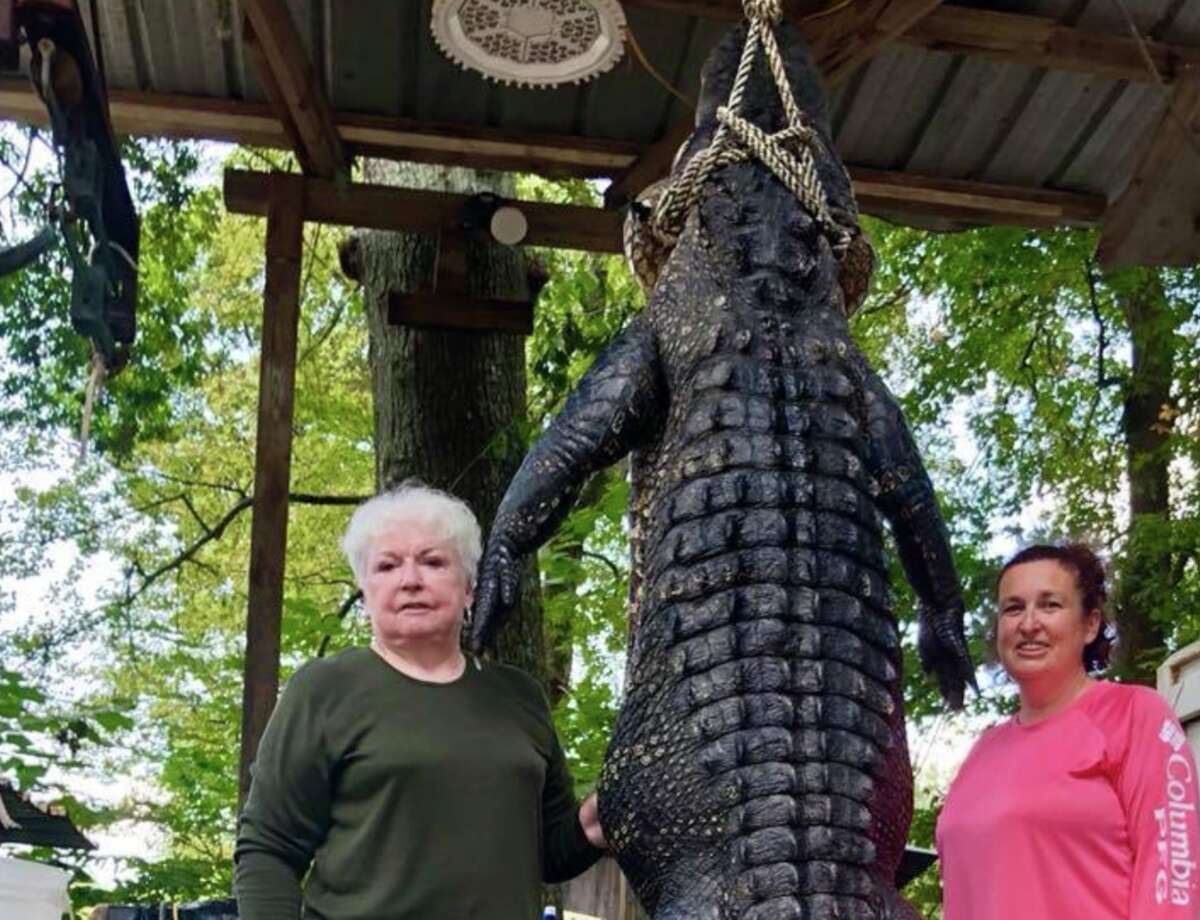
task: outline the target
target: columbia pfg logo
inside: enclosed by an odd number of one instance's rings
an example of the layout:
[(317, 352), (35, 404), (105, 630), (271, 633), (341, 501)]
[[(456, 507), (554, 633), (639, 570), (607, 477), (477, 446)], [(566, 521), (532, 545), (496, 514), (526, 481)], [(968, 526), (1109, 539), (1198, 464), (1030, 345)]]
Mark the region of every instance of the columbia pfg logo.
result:
[(1164, 721), (1159, 733), (1159, 739), (1170, 746), (1177, 754), (1186, 742), (1186, 737), (1181, 727), (1171, 719), (1167, 717)]

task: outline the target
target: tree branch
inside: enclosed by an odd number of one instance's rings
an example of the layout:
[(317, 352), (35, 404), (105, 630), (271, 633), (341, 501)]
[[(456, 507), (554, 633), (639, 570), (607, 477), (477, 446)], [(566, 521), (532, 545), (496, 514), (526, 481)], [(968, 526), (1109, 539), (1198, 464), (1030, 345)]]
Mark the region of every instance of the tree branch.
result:
[[(142, 578), (141, 584), (125, 598), (125, 605), (131, 604), (156, 581), (190, 561), (195, 561), (193, 557), (208, 543), (220, 538), (228, 526), (244, 511), (253, 506), (253, 496), (246, 496), (232, 506), (214, 526), (208, 527), (196, 512), (187, 497), (182, 498), (204, 530), (204, 534), (172, 559), (147, 574), (137, 560), (132, 560), (132, 564)], [(288, 502), (298, 504), (347, 506), (359, 504), (367, 498), (362, 496), (336, 496), (305, 493), (289, 493)]]
[(19, 170), (14, 169), (5, 159), (0, 161), (14, 176), (14, 183), (5, 194), (0, 197), (0, 202), (5, 201), (12, 197), (19, 187), (24, 186), (32, 191), (26, 178), (27, 173), (31, 160), (31, 155), (34, 144), (34, 140), (31, 136), (26, 146), (23, 162)]
[[(142, 582), (125, 600), (126, 607), (131, 604), (163, 576), (178, 569), (208, 543), (220, 538), (228, 526), (244, 511), (252, 506), (254, 500), (250, 497), (246, 497), (232, 506), (215, 526), (205, 531), (204, 535), (172, 559), (147, 574), (143, 575)], [(134, 564), (141, 575), (143, 569), (135, 560)]]
[[(363, 596), (362, 590), (356, 590), (341, 604), (336, 614), (336, 618), (340, 623), (355, 605)], [(318, 658), (323, 658), (328, 650), (328, 646), (332, 637), (332, 633), (326, 633), (323, 637), (320, 644), (317, 655)]]
[(130, 476), (142, 476), (148, 478), (155, 478), (190, 487), (206, 488), (229, 492), (244, 498), (249, 494), (248, 490), (236, 484), (214, 482), (203, 480), (191, 479), (167, 473), (160, 470), (144, 470), (130, 469), (117, 466), (118, 471)]
[(204, 532), (207, 533), (211, 531), (211, 529), (198, 512), (187, 493), (181, 493), (180, 499)]
[(1030, 363), (1034, 349), (1041, 339), (1044, 331), (1044, 316), (1039, 316), (1034, 332), (1025, 347), (1019, 365), (1020, 370), (1024, 372), (1030, 390), (1032, 394), (1035, 405), (1040, 402), (1040, 393), (1037, 382), (1037, 376)]
[(614, 562), (605, 556), (588, 550), (580, 549), (580, 555), (584, 558), (588, 558), (599, 561), (608, 567), (617, 581), (623, 580), (624, 574)]
[(902, 302), (907, 301), (911, 293), (911, 288), (906, 285), (901, 285), (885, 297), (880, 299), (869, 307), (865, 307), (857, 312), (857, 316), (866, 316), (885, 311)]
[(289, 503), (329, 506), (349, 506), (361, 504), (373, 496), (339, 496), (304, 493), (289, 493), (288, 497)]
[(1108, 344), (1107, 325), (1101, 313), (1097, 289), (1096, 266), (1094, 257), (1090, 257), (1085, 262), (1084, 271), (1087, 284), (1091, 312), (1098, 328), (1096, 384), (1084, 422), (1084, 432), (1089, 435), (1093, 428), (1095, 414), (1098, 409), (1103, 389), (1123, 383), (1121, 375), (1109, 376), (1105, 374), (1106, 349)]

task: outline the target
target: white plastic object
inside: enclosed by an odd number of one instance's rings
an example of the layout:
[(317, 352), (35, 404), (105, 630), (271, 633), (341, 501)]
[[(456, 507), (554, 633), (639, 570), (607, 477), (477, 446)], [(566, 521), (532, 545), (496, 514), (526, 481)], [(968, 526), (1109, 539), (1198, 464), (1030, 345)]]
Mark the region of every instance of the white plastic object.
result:
[(0, 917), (27, 920), (61, 920), (63, 914), (71, 910), (67, 890), (71, 875), (64, 870), (34, 862), (0, 857)]
[(497, 242), (507, 245), (516, 245), (525, 239), (528, 232), (528, 222), (523, 212), (516, 207), (509, 205), (505, 205), (497, 209), (492, 216), (489, 226), (490, 233)]
[(1157, 689), (1165, 698), (1182, 724), (1189, 744), (1196, 759), (1200, 762), (1200, 641), (1181, 648), (1159, 666), (1157, 673)]
[(486, 78), (502, 83), (534, 88), (584, 82), (612, 68), (623, 55), (626, 27), (624, 12), (617, 0), (434, 0), (431, 18), (432, 35), (442, 52), (459, 66), (477, 71)]

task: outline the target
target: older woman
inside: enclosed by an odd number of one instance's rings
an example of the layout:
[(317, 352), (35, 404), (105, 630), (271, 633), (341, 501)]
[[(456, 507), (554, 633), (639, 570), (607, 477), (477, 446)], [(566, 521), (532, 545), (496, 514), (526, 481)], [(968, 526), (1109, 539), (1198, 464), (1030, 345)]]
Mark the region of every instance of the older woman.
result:
[(1036, 546), (1023, 550), (1005, 565), (999, 580), (995, 640), (999, 660), (1020, 690), (1018, 715), (986, 732), (976, 743), (951, 786), (936, 831), (942, 866), (945, 920), (997, 920), (1019, 916), (1033, 920), (1192, 920), (1200, 915), (1196, 766), (1180, 725), (1163, 700), (1149, 688), (1094, 680), (1089, 672), (1104, 667), (1109, 644), (1103, 610), (1106, 595), (1103, 566), (1087, 546)]
[(235, 884), (242, 920), (297, 920), (302, 915), (317, 920), (383, 920), (473, 918), (524, 920), (539, 916), (539, 882), (565, 880), (592, 865), (604, 845), (592, 797), (579, 808), (543, 693), (532, 679), (512, 667), (466, 660), (459, 642), (481, 552), (480, 529), (471, 511), (458, 499), (424, 486), (407, 484), (364, 503), (354, 514), (343, 543), (370, 618), (373, 643), (301, 667), (289, 682), (262, 740), (237, 840)]

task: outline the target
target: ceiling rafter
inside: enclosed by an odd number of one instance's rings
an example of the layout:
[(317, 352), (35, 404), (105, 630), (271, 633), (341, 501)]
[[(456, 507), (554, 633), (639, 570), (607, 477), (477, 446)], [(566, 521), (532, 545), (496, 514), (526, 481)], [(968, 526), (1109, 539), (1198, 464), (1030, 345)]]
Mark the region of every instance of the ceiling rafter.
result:
[[(383, 117), (341, 114), (336, 119), (345, 146), (387, 158), (456, 163), (477, 168), (530, 169), (561, 176), (603, 176), (615, 173), (635, 162), (641, 148), (631, 143), (604, 142), (569, 136), (510, 134), (497, 130), (403, 122)], [(1096, 223), (1105, 206), (1099, 196), (915, 176), (849, 166), (864, 212), (891, 215), (908, 213), (983, 223), (989, 215), (1022, 225), (1042, 225), (1054, 213), (1046, 207), (1063, 207), (1066, 222)], [(187, 96), (173, 96), (114, 90), (109, 101), (115, 131), (120, 134), (217, 139), (259, 146), (286, 148), (290, 142), (270, 106)], [(0, 117), (33, 124), (45, 124), (45, 109), (25, 81), (0, 81)], [(609, 223), (618, 227), (615, 215)]]
[[(1059, 24), (1049, 17), (943, 5), (915, 21), (894, 38), (898, 44), (956, 54), (976, 55), (1011, 64), (1021, 64), (1142, 83), (1173, 82), (1194, 67), (1200, 67), (1200, 47), (1150, 40), (1142, 41), (1159, 75), (1154, 76), (1137, 41), (1127, 35), (1115, 35)], [(626, 6), (644, 6), (709, 19), (737, 20), (743, 17), (741, 0), (624, 0)], [(798, 10), (793, 17), (804, 23), (805, 13)], [(816, 26), (827, 22), (822, 17), (809, 20)]]
[[(1048, 17), (975, 8), (942, 5), (920, 18), (895, 37), (896, 43), (952, 53), (983, 56), (1003, 62), (1017, 63), (1153, 84), (1158, 79), (1148, 67), (1138, 42), (1126, 34), (1116, 35), (1062, 25)], [(624, 5), (649, 7), (710, 19), (736, 21), (742, 17), (741, 0), (623, 0)], [(1144, 45), (1162, 79), (1169, 84), (1192, 68), (1200, 67), (1200, 47), (1146, 39)], [(825, 18), (810, 19), (811, 26), (823, 26)], [(804, 24), (805, 11), (797, 11), (794, 18)]]
[[(1142, 44), (1127, 35), (1112, 35), (1057, 24), (1052, 18), (944, 5), (897, 38), (899, 43), (933, 50), (981, 56), (1003, 62), (1023, 64), (1142, 83), (1173, 82), (1200, 65), (1200, 48), (1145, 39)], [(1146, 53), (1154, 63), (1154, 72), (1146, 65)]]
[[(558, 177), (606, 177), (631, 165), (642, 148), (634, 142), (596, 140), (575, 136), (506, 131), (482, 127), (416, 122), (405, 119), (358, 113), (335, 113), (333, 117), (345, 149), (358, 154), (504, 170), (525, 170)], [(162, 94), (116, 89), (110, 91), (110, 109), (115, 133), (129, 135), (208, 139), (278, 148), (291, 148), (290, 138), (274, 109), (269, 105), (201, 96)], [(24, 79), (0, 79), (0, 118), (44, 126), (48, 124), (45, 108)]]
[(861, 6), (851, 5), (844, 8), (844, 20), (834, 18), (801, 20), (800, 29), (813, 47), (815, 58), (828, 83), (835, 87), (885, 47), (935, 11), (943, 0), (877, 0), (872, 4)]
[[(1194, 176), (1200, 172), (1200, 75), (1199, 71), (1195, 76), (1178, 81), (1169, 104), (1135, 168), (1131, 180), (1105, 213), (1097, 254), (1102, 265), (1107, 268), (1146, 264), (1149, 256), (1155, 264), (1187, 264), (1192, 261), (1200, 238), (1200, 222), (1195, 211), (1196, 200), (1173, 194), (1170, 183), (1172, 173), (1184, 169)], [(1164, 242), (1179, 244), (1177, 252), (1158, 251)]]
[(244, 0), (246, 46), (257, 61), (264, 88), (283, 125), (305, 173), (326, 178), (348, 173), (349, 162), (324, 91), (284, 0)]

